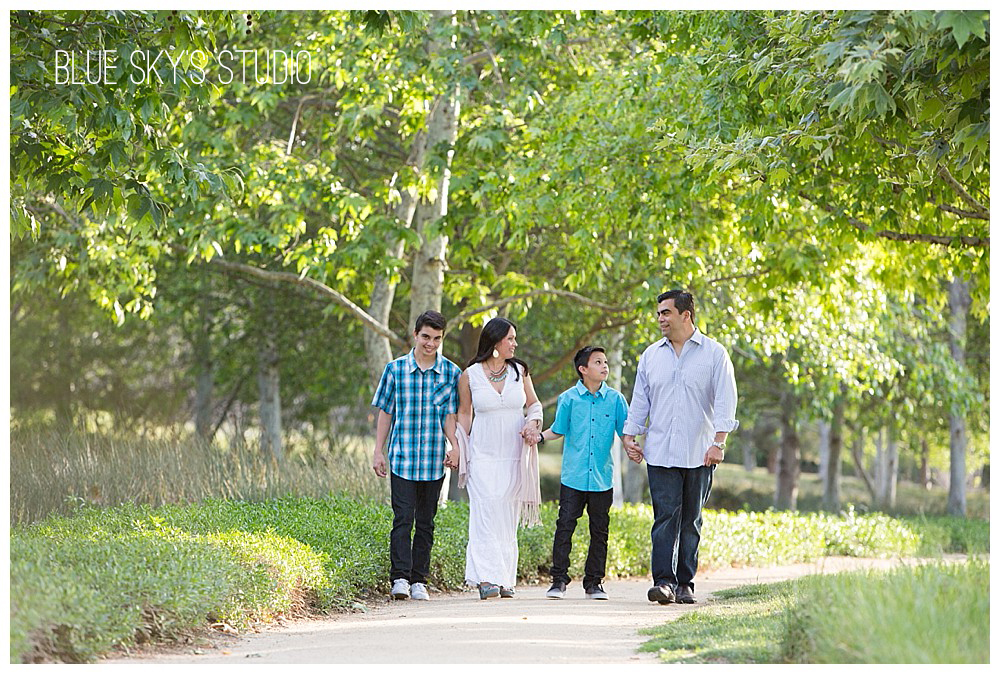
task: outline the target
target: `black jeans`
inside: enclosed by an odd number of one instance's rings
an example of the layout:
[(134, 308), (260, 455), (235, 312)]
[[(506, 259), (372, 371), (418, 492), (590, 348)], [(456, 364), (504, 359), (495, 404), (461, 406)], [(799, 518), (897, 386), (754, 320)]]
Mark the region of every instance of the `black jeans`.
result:
[[(401, 578), (413, 583), (425, 583), (430, 569), (430, 554), (433, 543), (434, 523), (443, 477), (433, 481), (411, 481), (390, 473), (391, 505), (394, 514), (390, 542), (390, 582)], [(411, 529), (415, 528), (411, 542)]]
[(584, 570), (583, 588), (588, 589), (601, 583), (606, 570), (609, 525), (610, 521), (609, 512), (613, 499), (613, 490), (598, 492), (581, 491), (561, 484), (558, 516), (553, 546), (553, 564), (550, 571), (553, 583), (558, 582), (569, 584), (570, 578), (568, 572), (573, 533), (586, 506), (589, 518), (590, 544)]
[(650, 492), (654, 513), (654, 521), (651, 531), (652, 546), (651, 569), (654, 585), (666, 584), (675, 589), (682, 584), (694, 588), (693, 579), (697, 570), (703, 507), (710, 494), (715, 467), (701, 466), (694, 468), (668, 468), (647, 464)]

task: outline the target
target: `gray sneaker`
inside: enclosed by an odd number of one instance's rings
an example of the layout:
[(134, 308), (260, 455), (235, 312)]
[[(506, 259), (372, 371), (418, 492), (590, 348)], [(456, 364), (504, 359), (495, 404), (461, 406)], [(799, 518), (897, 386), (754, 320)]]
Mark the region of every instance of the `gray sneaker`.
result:
[(554, 582), (547, 592), (546, 597), (554, 599), (561, 599), (565, 596), (566, 584), (561, 582)]
[(423, 583), (413, 583), (410, 587), (410, 598), (414, 600), (429, 600), (429, 596), (426, 585)]
[(406, 579), (400, 578), (393, 581), (391, 593), (392, 597), (397, 600), (404, 600), (410, 598), (410, 583)]
[(603, 588), (601, 584), (598, 584), (590, 588), (586, 589), (585, 593), (586, 599), (604, 600), (608, 600), (609, 596)]

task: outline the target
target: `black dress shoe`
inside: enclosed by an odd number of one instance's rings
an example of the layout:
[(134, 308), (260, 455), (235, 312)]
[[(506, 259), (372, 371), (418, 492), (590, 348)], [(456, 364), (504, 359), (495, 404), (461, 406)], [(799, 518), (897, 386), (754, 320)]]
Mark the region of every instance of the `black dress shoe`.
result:
[(512, 598), (515, 596), (515, 592), (513, 588), (500, 587), (499, 594), (501, 598)]
[(669, 604), (675, 602), (675, 594), (671, 587), (667, 585), (655, 585), (647, 591), (647, 598), (651, 601), (658, 602), (661, 604)]
[(679, 585), (675, 593), (675, 598), (678, 603), (691, 604), (696, 603), (696, 600), (693, 591), (689, 585)]

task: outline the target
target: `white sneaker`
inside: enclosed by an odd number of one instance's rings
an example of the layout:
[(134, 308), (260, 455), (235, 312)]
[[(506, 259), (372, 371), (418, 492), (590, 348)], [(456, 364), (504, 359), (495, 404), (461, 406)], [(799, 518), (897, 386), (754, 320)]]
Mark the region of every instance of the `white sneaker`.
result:
[(394, 581), (392, 587), (391, 594), (394, 599), (400, 600), (404, 600), (410, 597), (410, 582), (401, 578)]
[(410, 587), (410, 597), (414, 600), (429, 600), (429, 596), (426, 585), (423, 583), (413, 583)]

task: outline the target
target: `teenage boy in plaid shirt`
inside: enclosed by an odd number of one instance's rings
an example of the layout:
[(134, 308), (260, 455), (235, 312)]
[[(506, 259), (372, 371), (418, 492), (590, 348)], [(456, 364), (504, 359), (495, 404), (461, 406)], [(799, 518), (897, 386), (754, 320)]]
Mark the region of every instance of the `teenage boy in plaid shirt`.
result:
[(414, 330), (415, 347), (407, 354), (386, 365), (372, 402), (379, 409), (372, 468), (379, 477), (386, 477), (387, 463), (382, 450), (388, 437), (391, 501), (394, 516), (390, 542), (392, 596), (396, 599), (428, 600), (426, 579), (429, 572), (435, 515), (445, 473), (446, 438), (456, 449), (458, 445), (455, 433), (458, 404), (457, 383), (462, 370), (439, 353), (446, 324), (444, 316), (436, 311), (426, 311), (417, 318)]

